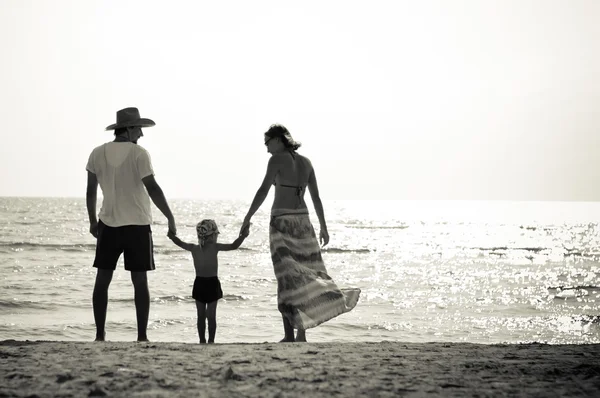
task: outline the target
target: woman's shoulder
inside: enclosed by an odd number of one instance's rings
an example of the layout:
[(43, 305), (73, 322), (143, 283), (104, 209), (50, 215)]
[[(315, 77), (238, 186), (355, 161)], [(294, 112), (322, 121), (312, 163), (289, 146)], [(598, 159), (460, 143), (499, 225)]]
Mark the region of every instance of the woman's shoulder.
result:
[[(281, 151), (283, 152), (274, 153), (271, 158), (280, 161), (292, 161), (296, 159), (301, 159), (305, 161), (310, 162), (309, 158), (295, 151)], [(289, 155), (291, 154), (292, 156)]]
[(299, 154), (296, 153), (296, 158), (306, 165), (307, 167), (312, 168), (312, 164), (309, 158), (303, 155)]
[(295, 153), (293, 157), (287, 152), (283, 152), (279, 153), (273, 154), (269, 161), (271, 166), (277, 167), (281, 167), (286, 168), (299, 166), (305, 168), (312, 169), (312, 164), (309, 158), (301, 154)]
[(306, 161), (310, 163), (310, 159), (308, 157), (298, 153), (296, 153), (296, 157), (297, 157)]

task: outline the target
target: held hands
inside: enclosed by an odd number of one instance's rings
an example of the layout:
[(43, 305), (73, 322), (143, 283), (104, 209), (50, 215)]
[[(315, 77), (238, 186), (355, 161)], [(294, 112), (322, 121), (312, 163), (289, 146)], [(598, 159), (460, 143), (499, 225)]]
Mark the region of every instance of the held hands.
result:
[(322, 228), (320, 229), (319, 240), (322, 246), (323, 247), (327, 245), (329, 241), (329, 236), (328, 232), (326, 228)]
[(240, 236), (245, 238), (249, 236), (249, 234), (251, 223), (249, 223), (245, 226), (245, 228), (243, 224), (240, 232)]
[(174, 218), (168, 220), (168, 228), (169, 230), (167, 236), (169, 236), (169, 234), (176, 235), (177, 231), (177, 229)]
[(173, 240), (173, 239), (176, 235), (176, 234), (172, 232), (174, 231), (169, 230), (167, 234), (167, 237), (172, 240)]
[[(249, 229), (251, 224), (249, 219), (244, 219), (243, 223), (240, 229), (239, 236), (243, 236), (246, 237), (249, 235)], [(246, 233), (246, 235), (243, 234)]]

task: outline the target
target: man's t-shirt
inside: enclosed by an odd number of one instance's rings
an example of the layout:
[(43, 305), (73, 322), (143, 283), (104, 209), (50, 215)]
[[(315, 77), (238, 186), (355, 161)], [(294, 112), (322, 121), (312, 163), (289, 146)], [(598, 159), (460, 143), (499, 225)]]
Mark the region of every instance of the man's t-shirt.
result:
[(96, 175), (103, 194), (103, 201), (99, 215), (99, 219), (108, 226), (115, 227), (129, 225), (150, 225), (152, 221), (150, 199), (141, 178), (154, 174), (149, 154), (142, 146), (128, 142), (109, 142), (94, 149), (89, 158), (86, 169)]

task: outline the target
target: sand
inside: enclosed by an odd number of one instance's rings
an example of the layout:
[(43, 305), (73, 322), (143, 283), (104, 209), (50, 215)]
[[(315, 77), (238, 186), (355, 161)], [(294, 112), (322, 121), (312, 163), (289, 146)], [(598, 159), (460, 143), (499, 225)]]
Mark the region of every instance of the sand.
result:
[(579, 396), (600, 396), (600, 345), (488, 345), (445, 343), (409, 343), (391, 342), (369, 343), (283, 343), (202, 345), (175, 343), (13, 341), (0, 341), (0, 397), (74, 397), (97, 396), (124, 397), (190, 397), (194, 396), (211, 397), (341, 397), (454, 396), (458, 397), (519, 396), (556, 397)]

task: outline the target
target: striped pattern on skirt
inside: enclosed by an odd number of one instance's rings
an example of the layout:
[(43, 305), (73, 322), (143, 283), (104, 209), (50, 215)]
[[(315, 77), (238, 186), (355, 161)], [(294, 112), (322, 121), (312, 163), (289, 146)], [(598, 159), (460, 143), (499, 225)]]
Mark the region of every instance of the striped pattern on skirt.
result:
[(278, 309), (290, 322), (295, 329), (308, 329), (316, 326), (339, 315), (350, 311), (357, 305), (361, 289), (340, 289), (328, 274), (322, 259), (320, 247), (315, 232), (305, 209), (303, 213), (286, 213), (272, 217), (269, 230), (271, 256), (278, 285)]

